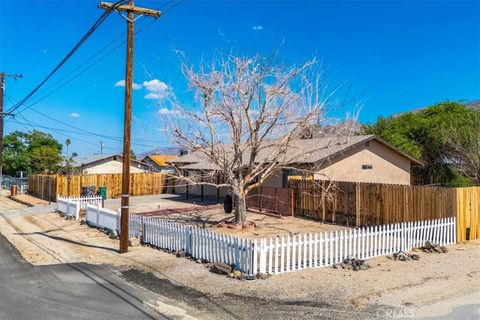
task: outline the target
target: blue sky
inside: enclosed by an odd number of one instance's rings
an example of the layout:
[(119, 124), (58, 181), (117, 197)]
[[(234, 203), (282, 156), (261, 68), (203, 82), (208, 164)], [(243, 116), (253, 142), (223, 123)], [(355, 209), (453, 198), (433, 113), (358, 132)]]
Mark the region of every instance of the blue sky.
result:
[[(161, 107), (153, 97), (161, 97), (168, 89), (188, 99), (176, 49), (183, 51), (192, 64), (211, 57), (216, 51), (232, 47), (244, 54), (270, 53), (282, 43), (281, 58), (290, 63), (300, 63), (316, 55), (321, 60), (331, 85), (344, 83), (342, 97), (346, 101), (360, 101), (363, 105), (359, 121), (371, 122), (381, 115), (385, 116), (445, 100), (474, 100), (480, 98), (480, 1), (328, 1), (291, 2), (283, 1), (218, 1), (212, 2), (187, 0), (157, 20), (147, 19), (138, 22), (136, 28), (142, 30), (135, 38), (134, 82), (142, 86), (133, 95), (134, 119), (132, 125), (133, 149), (138, 153), (160, 146), (170, 145), (169, 137), (161, 129), (158, 111)], [(117, 37), (121, 38), (107, 49), (120, 46), (102, 60), (32, 108), (50, 116), (53, 120), (28, 109), (6, 125), (6, 132), (36, 128), (50, 132), (62, 142), (69, 136), (72, 141), (71, 150), (85, 155), (98, 152), (100, 139), (105, 143), (104, 152), (120, 151), (123, 128), (123, 88), (115, 85), (124, 75), (125, 47), (121, 43), (125, 36), (126, 24), (119, 15), (113, 14), (44, 88), (65, 80), (65, 76), (79, 66), (86, 66), (85, 61)], [(7, 79), (5, 104), (7, 108), (25, 96), (64, 56), (101, 14), (96, 1), (16, 1), (2, 0), (0, 6), (0, 71), (23, 74), (24, 78), (16, 82)], [(102, 137), (74, 132), (61, 122), (107, 136)], [(167, 1), (138, 1), (135, 5), (156, 8), (164, 6)], [(354, 105), (349, 103), (344, 108), (331, 111), (331, 116), (340, 117)], [(38, 94), (26, 103), (33, 103), (44, 95)]]

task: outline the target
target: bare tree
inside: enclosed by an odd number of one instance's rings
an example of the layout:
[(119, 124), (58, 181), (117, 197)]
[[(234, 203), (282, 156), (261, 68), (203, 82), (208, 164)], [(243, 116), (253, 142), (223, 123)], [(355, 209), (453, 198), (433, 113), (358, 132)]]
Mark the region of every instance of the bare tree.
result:
[[(288, 66), (274, 63), (275, 58), (253, 57), (245, 57), (230, 55), (217, 57), (209, 66), (202, 65), (197, 68), (183, 64), (183, 71), (195, 96), (196, 105), (192, 106), (174, 102), (169, 106), (170, 112), (169, 132), (173, 132), (175, 142), (184, 147), (195, 152), (204, 164), (198, 166), (199, 174), (187, 176), (183, 170), (178, 170), (179, 177), (191, 183), (200, 183), (228, 187), (234, 198), (236, 222), (243, 225), (246, 220), (246, 198), (250, 190), (257, 187), (276, 171), (283, 168), (290, 168), (302, 158), (307, 157), (310, 150), (299, 148), (297, 142), (299, 137), (305, 134), (305, 129), (322, 123), (326, 108), (339, 87), (332, 89), (327, 88), (317, 61), (313, 59), (301, 65)], [(214, 179), (214, 172), (223, 176), (220, 184)]]
[(449, 148), (448, 156), (448, 160), (460, 173), (469, 178), (476, 183), (480, 183), (480, 111), (474, 111), (472, 119), (469, 119), (470, 126), (453, 124), (445, 134)]

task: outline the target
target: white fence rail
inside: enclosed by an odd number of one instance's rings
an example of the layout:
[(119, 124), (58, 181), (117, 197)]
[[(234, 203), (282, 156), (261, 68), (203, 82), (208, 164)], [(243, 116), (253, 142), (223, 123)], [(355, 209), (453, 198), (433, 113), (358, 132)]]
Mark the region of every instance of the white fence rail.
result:
[(103, 200), (101, 196), (89, 196), (73, 197), (63, 198), (58, 195), (57, 194), (57, 199), (61, 198), (65, 200), (66, 199), (70, 200), (71, 202), (75, 202), (79, 203), (80, 207), (80, 209), (86, 210), (88, 204), (99, 206), (99, 205), (103, 207)]
[(253, 268), (259, 272), (271, 274), (277, 274), (290, 272), (303, 269), (329, 266), (341, 262), (349, 256), (361, 259), (366, 259), (389, 254), (400, 251), (409, 251), (415, 247), (422, 246), (427, 240), (439, 245), (447, 245), (455, 243), (455, 218), (446, 218), (435, 220), (394, 224), (341, 231), (307, 234), (256, 240), (254, 244), (254, 255)]
[(69, 216), (71, 216), (77, 220), (79, 219), (80, 213), (80, 204), (68, 198), (62, 198), (57, 196), (57, 211), (58, 211)]
[[(114, 229), (119, 235), (121, 231), (120, 225), (120, 221), (121, 217), (120, 210), (116, 211), (104, 208), (99, 205), (95, 205), (87, 204), (86, 211), (86, 220), (88, 224), (96, 227), (113, 231)], [(143, 217), (133, 214), (129, 214), (129, 238), (138, 237), (142, 233)]]
[(252, 240), (245, 239), (209, 231), (205, 229), (167, 221), (163, 219), (148, 217), (144, 217), (143, 222), (143, 234), (142, 241), (160, 248), (177, 251), (185, 251), (186, 255), (190, 256), (197, 259), (204, 259), (213, 263), (222, 262), (236, 266), (236, 268), (248, 274), (254, 274), (252, 253), (254, 253)]
[(118, 212), (104, 208), (98, 205), (87, 204), (86, 211), (86, 220), (88, 224), (100, 228), (111, 230), (117, 230), (117, 220)]

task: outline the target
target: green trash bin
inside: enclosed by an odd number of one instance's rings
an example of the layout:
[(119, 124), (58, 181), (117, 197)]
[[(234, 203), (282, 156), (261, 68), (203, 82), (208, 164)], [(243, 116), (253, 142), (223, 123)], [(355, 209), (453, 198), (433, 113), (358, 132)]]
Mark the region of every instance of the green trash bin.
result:
[(107, 198), (107, 188), (105, 186), (101, 186), (100, 188), (99, 186), (99, 193), (103, 199), (104, 200), (108, 199)]

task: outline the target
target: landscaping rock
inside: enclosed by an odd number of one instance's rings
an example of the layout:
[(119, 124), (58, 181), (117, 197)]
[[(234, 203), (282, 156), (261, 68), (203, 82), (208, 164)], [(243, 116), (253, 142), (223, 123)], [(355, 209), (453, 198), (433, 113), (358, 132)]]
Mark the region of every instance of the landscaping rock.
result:
[(410, 254), (400, 251), (398, 252), (388, 256), (387, 257), (396, 261), (397, 260), (402, 261), (419, 260), (420, 258), (421, 257), (417, 254)]
[(257, 279), (265, 280), (269, 277), (268, 274), (262, 273), (257, 273), (256, 276)]
[(216, 263), (212, 265), (211, 271), (215, 273), (227, 275), (231, 273), (232, 271), (232, 270), (231, 266), (225, 263)]
[(187, 257), (186, 256), (186, 254), (184, 250), (180, 251), (178, 251), (177, 250), (176, 257), (181, 258)]
[(108, 234), (110, 239), (117, 239), (118, 235), (117, 231), (115, 230), (113, 230), (108, 233), (110, 234)]
[(424, 246), (422, 247), (421, 248), (422, 251), (428, 253), (444, 253), (448, 252), (448, 249), (446, 247), (434, 244), (429, 241), (426, 241)]
[(240, 279), (242, 276), (242, 272), (238, 270), (234, 270), (233, 273), (234, 277), (238, 279)]
[(349, 256), (340, 263), (332, 265), (333, 268), (339, 269), (339, 268), (356, 271), (362, 270), (366, 270), (370, 268), (370, 266), (364, 262), (364, 260), (354, 258), (350, 256)]
[(134, 247), (139, 246), (140, 244), (140, 239), (138, 238), (130, 238), (129, 241), (129, 246)]
[(242, 277), (242, 279), (247, 280), (255, 280), (257, 279), (255, 275), (251, 275), (243, 274)]
[(81, 219), (83, 220), (80, 220), (80, 225), (84, 225), (87, 224), (85, 220)]

